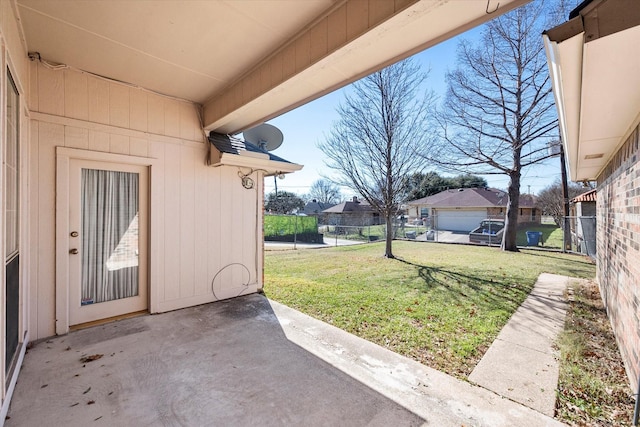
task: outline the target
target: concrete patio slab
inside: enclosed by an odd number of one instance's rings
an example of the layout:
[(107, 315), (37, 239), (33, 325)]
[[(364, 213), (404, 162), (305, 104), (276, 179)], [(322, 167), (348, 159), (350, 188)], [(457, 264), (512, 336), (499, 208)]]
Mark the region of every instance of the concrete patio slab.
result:
[(550, 416), (555, 414), (556, 391), (559, 372), (559, 365), (554, 344), (559, 333), (563, 331), (567, 305), (563, 294), (570, 279), (565, 276), (545, 274), (540, 275), (531, 293), (510, 319), (469, 377), (470, 381)]
[[(316, 426), (349, 424), (359, 426), (422, 425), (420, 417), (333, 367), (287, 339), (266, 298), (260, 294), (158, 315), (138, 317), (75, 332), (40, 343), (30, 350), (26, 357), (5, 426), (271, 426), (294, 425)], [(81, 357), (103, 355), (97, 361), (81, 362)]]
[(39, 343), (28, 350), (5, 426), (63, 425), (68, 426), (198, 426), (202, 425), (265, 426), (299, 425), (312, 426), (402, 426), (425, 425), (451, 426), (556, 426), (562, 423), (484, 389), (453, 378), (258, 295), (251, 295), (230, 300), (161, 314), (124, 320), (75, 332)]

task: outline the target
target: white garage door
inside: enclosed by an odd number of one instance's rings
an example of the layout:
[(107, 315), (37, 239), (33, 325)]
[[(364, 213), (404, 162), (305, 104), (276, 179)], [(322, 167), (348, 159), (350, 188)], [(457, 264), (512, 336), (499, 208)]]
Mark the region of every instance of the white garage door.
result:
[(437, 227), (442, 230), (461, 231), (469, 232), (478, 227), (483, 219), (487, 218), (487, 210), (437, 210)]

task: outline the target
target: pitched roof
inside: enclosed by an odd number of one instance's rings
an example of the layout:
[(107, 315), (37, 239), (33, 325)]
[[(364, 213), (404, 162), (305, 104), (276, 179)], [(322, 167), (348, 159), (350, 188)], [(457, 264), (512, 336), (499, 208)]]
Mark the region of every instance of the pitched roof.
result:
[(304, 207), (304, 213), (308, 215), (311, 215), (320, 213), (327, 209), (332, 208), (330, 207), (336, 206), (333, 204), (314, 201), (309, 201), (311, 202), (306, 203)]
[(458, 207), (485, 207), (506, 206), (507, 198), (507, 193), (501, 190), (489, 188), (461, 188), (459, 189), (445, 190), (437, 194), (413, 201), (407, 203), (411, 205), (426, 205), (437, 208)]
[(596, 189), (592, 189), (575, 197), (571, 200), (572, 203), (583, 202), (596, 202), (597, 198), (597, 191)]
[(351, 201), (343, 202), (330, 208), (324, 210), (323, 213), (353, 213), (351, 214), (360, 213), (374, 213), (373, 209), (370, 204), (365, 201), (359, 201), (355, 200)]
[(519, 203), (519, 207), (522, 208), (533, 208), (537, 206), (537, 197), (533, 195), (529, 194), (521, 194), (520, 196)]
[[(408, 202), (409, 205), (426, 205), (435, 208), (477, 208), (500, 207), (506, 207), (508, 199), (508, 195), (505, 191), (493, 188), (461, 188), (442, 191), (434, 195)], [(520, 198), (520, 208), (535, 207), (536, 201), (535, 195), (523, 194)]]

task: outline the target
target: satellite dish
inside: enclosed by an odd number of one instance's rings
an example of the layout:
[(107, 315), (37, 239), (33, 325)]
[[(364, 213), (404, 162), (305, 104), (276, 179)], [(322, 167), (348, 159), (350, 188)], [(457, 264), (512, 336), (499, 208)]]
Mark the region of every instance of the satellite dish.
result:
[(243, 132), (243, 136), (245, 141), (252, 143), (268, 151), (272, 151), (280, 147), (283, 141), (283, 134), (278, 128), (272, 125), (264, 123)]

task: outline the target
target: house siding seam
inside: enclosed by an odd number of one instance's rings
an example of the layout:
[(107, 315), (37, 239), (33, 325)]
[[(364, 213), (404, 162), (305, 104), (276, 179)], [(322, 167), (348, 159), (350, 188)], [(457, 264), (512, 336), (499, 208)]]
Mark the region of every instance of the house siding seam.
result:
[(597, 179), (597, 278), (604, 303), (617, 340), (631, 386), (635, 390), (640, 374), (640, 267), (637, 262), (640, 257), (640, 187), (639, 140), (640, 128), (636, 127)]

